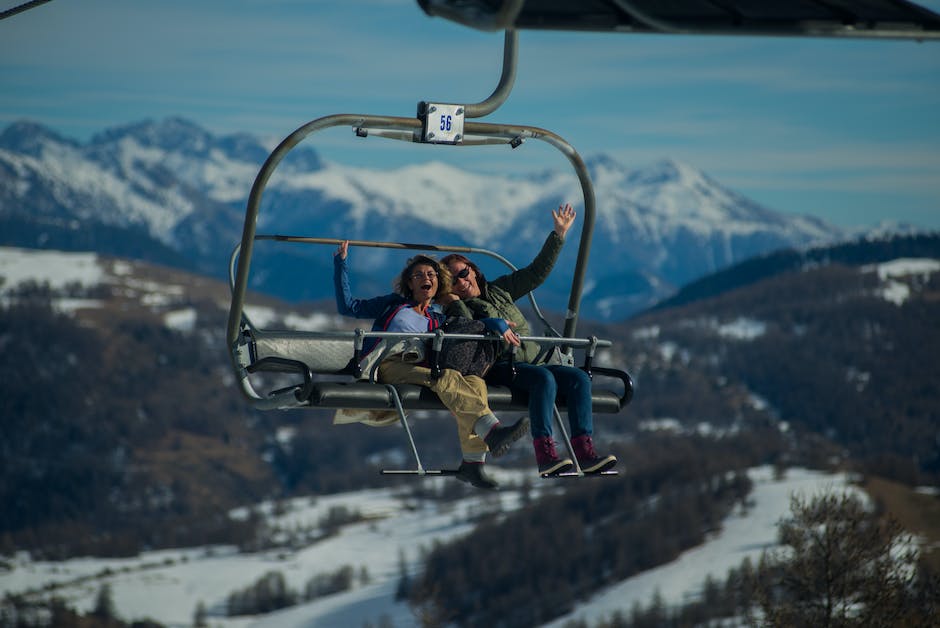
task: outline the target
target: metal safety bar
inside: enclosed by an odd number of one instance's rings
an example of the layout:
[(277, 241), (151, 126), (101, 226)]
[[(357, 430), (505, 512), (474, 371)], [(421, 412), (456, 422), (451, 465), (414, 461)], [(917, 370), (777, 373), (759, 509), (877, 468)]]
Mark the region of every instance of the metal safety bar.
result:
[[(488, 249), (467, 246), (388, 242), (360, 240), (344, 240), (336, 238), (326, 238), (284, 235), (255, 235), (255, 241), (262, 240), (309, 244), (317, 244), (338, 245), (346, 241), (350, 246), (363, 247), (446, 252), (482, 255), (498, 260), (511, 271), (516, 271), (517, 267), (500, 254)], [(527, 297), (535, 315), (543, 325), (546, 332), (558, 336), (562, 335), (555, 329), (542, 312), (536, 300), (534, 292), (529, 292)], [(229, 266), (229, 275), (230, 287), (234, 290), (236, 269), (240, 246), (237, 245), (231, 255)], [(249, 316), (243, 312), (243, 319), (252, 327)]]

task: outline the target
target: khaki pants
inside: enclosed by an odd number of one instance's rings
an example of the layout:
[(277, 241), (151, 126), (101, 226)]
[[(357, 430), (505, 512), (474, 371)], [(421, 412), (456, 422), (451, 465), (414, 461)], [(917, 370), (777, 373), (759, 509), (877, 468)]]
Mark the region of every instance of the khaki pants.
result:
[(440, 378), (432, 380), (429, 368), (392, 358), (381, 362), (378, 371), (378, 380), (383, 383), (395, 384), (402, 383), (424, 386), (435, 392), (442, 402), (455, 416), (461, 449), (464, 454), (481, 454), (488, 451), (487, 445), (473, 430), (473, 426), (480, 417), (491, 413), (487, 400), (487, 386), (483, 379), (477, 376), (465, 376), (453, 369), (444, 369)]

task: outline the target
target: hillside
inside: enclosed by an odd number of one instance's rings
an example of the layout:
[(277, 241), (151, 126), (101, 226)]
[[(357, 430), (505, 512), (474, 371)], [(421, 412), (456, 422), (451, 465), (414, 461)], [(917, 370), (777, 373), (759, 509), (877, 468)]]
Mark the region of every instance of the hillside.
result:
[[(421, 556), (427, 546), (443, 544), (465, 535), (484, 519), (511, 516), (559, 486), (553, 482), (526, 484), (523, 472), (498, 471), (500, 482), (512, 488), (495, 493), (475, 491), (450, 502), (445, 496), (451, 484), (445, 477), (422, 480), (423, 493), (386, 488), (261, 503), (252, 508), (278, 541), (275, 546), (237, 551), (230, 547), (208, 546), (145, 552), (127, 559), (83, 558), (57, 562), (33, 561), (22, 555), (0, 565), (0, 588), (12, 594), (0, 602), (0, 619), (17, 603), (21, 619), (29, 617), (30, 602), (52, 594), (83, 614), (92, 614), (103, 587), (110, 587), (117, 616), (139, 628), (157, 628), (142, 619), (158, 620), (168, 626), (190, 626), (201, 613), (207, 624), (216, 628), (297, 628), (303, 626), (379, 626), (404, 628), (416, 625), (421, 608), (412, 608), (401, 596), (402, 588), (423, 569)], [(572, 614), (546, 625), (560, 628), (573, 619), (591, 618), (591, 627), (615, 611), (626, 612), (635, 604), (647, 604), (658, 589), (666, 605), (678, 604), (701, 589), (708, 577), (719, 578), (746, 558), (757, 562), (761, 549), (776, 543), (776, 522), (785, 515), (792, 490), (814, 493), (831, 487), (846, 487), (850, 476), (795, 469), (783, 474), (766, 465), (741, 474), (742, 485), (751, 483), (754, 491), (721, 523), (723, 530), (709, 533), (704, 543), (682, 554), (679, 560), (628, 578), (573, 607)], [(266, 604), (287, 606), (257, 615), (237, 614), (250, 595)], [(496, 562), (502, 547), (477, 547), (477, 553)], [(237, 601), (229, 615), (228, 599)], [(556, 548), (541, 545), (543, 554)]]
[(685, 293), (688, 303), (655, 308), (610, 331), (624, 337), (623, 356), (631, 356), (638, 392), (632, 408), (633, 415), (655, 420), (675, 420), (687, 430), (702, 420), (736, 432), (757, 417), (770, 418), (788, 426), (795, 438), (824, 439), (847, 449), (845, 454), (860, 470), (876, 472), (909, 484), (935, 484), (940, 478), (940, 459), (934, 438), (940, 401), (931, 382), (938, 381), (940, 367), (933, 357), (940, 349), (940, 304), (940, 236), (909, 237), (903, 236), (878, 242), (867, 241), (804, 253), (781, 254), (747, 262), (701, 282)]
[[(906, 249), (906, 242), (890, 242), (829, 251), (833, 263), (804, 265), (792, 272), (772, 273), (709, 298), (647, 312), (621, 325), (604, 327), (600, 335), (621, 341), (606, 359), (627, 365), (636, 379), (636, 395), (624, 418), (596, 417), (596, 439), (618, 440), (614, 450), (622, 461), (623, 482), (598, 482), (540, 502), (537, 509), (511, 514), (497, 525), (480, 527), (470, 536), (434, 549), (427, 559), (425, 575), (412, 589), (412, 599), (446, 617), (462, 617), (461, 625), (537, 625), (560, 614), (571, 615), (571, 604), (634, 574), (665, 563), (700, 540), (741, 496), (735, 483), (701, 482), (703, 478), (730, 478), (732, 472), (756, 463), (841, 469), (856, 473), (880, 487), (885, 476), (901, 483), (893, 490), (872, 490), (875, 504), (933, 539), (937, 531), (922, 522), (937, 500), (926, 495), (918, 506), (899, 505), (900, 487), (940, 485), (940, 453), (936, 445), (936, 422), (940, 407), (934, 384), (940, 377), (940, 367), (934, 358), (940, 348), (940, 257), (887, 259), (880, 256), (884, 249)], [(551, 605), (527, 606), (524, 601), (553, 590)], [(504, 543), (509, 546), (497, 555), (481, 549)], [(925, 563), (934, 565), (937, 553), (927, 545)], [(521, 563), (534, 564), (536, 569), (519, 573)]]
[[(0, 512), (0, 553), (27, 548), (46, 556), (133, 554), (145, 546), (168, 547), (210, 542), (248, 543), (254, 536), (251, 520), (236, 526), (223, 514), (233, 507), (295, 491), (332, 491), (379, 483), (376, 463), (363, 462), (366, 455), (398, 446), (397, 434), (352, 426), (332, 430), (327, 413), (258, 413), (249, 410), (232, 383), (231, 367), (225, 354), (224, 328), (228, 306), (228, 287), (217, 281), (167, 268), (96, 255), (0, 249), (0, 410), (0, 500), (9, 506)], [(331, 318), (258, 296), (253, 315), (286, 318), (302, 326), (330, 324)], [(432, 429), (421, 437), (451, 443)]]
[[(248, 410), (235, 389), (223, 342), (229, 290), (221, 282), (163, 267), (94, 255), (6, 249), (0, 257), (0, 338), (3, 344), (0, 390), (3, 452), (0, 491), (5, 503), (17, 504), (0, 518), (4, 551), (27, 546), (61, 556), (83, 551), (132, 553), (143, 543), (154, 546), (252, 534), (230, 530), (216, 515), (247, 500), (309, 492), (323, 493), (389, 482), (377, 474), (383, 459), (405, 445), (396, 430), (330, 425), (328, 412), (310, 411), (263, 413)], [(940, 464), (932, 438), (939, 409), (933, 383), (938, 381), (937, 261), (923, 259), (870, 265), (809, 265), (728, 291), (715, 298), (649, 312), (618, 326), (583, 321), (578, 332), (614, 339), (615, 348), (600, 359), (629, 369), (638, 384), (633, 403), (621, 416), (596, 416), (597, 434), (625, 444), (648, 431), (709, 438), (783, 431), (789, 444), (778, 459), (819, 466), (837, 460), (911, 485), (940, 483)], [(252, 317), (310, 329), (351, 325), (317, 307), (301, 307), (254, 295)], [(416, 433), (425, 463), (447, 465), (459, 456), (450, 421), (419, 421)], [(527, 466), (529, 452), (520, 452), (505, 463)]]
[(834, 245), (780, 250), (754, 257), (686, 284), (672, 296), (659, 302), (651, 309), (660, 310), (683, 305), (698, 300), (715, 297), (723, 293), (787, 272), (796, 272), (808, 267), (840, 263), (852, 266), (884, 262), (900, 258), (940, 258), (940, 233), (915, 233), (911, 234), (900, 234), (890, 237), (866, 237)]

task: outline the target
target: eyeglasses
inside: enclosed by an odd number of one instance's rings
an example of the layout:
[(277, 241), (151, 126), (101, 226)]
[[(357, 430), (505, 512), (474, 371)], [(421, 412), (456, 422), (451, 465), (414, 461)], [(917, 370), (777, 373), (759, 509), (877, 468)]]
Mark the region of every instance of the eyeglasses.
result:
[(425, 272), (417, 271), (410, 275), (411, 279), (422, 279), (426, 277), (429, 279), (433, 279), (437, 277), (438, 273), (434, 270), (430, 270)]
[(456, 284), (459, 280), (463, 279), (467, 279), (471, 270), (469, 266), (467, 266), (453, 276), (453, 283)]

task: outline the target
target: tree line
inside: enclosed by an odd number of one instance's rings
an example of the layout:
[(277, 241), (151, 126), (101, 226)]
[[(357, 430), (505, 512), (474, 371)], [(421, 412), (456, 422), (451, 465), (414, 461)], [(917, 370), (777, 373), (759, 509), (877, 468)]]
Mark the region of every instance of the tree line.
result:
[[(52, 304), (57, 294), (42, 284), (19, 288), (15, 299), (0, 306), (0, 499), (0, 554), (29, 549), (37, 557), (60, 559), (75, 555), (134, 555), (143, 549), (221, 543), (249, 546), (261, 532), (257, 519), (233, 522), (225, 512), (272, 497), (337, 492), (388, 483), (378, 472), (382, 461), (368, 462), (369, 456), (393, 450), (405, 442), (398, 430), (332, 425), (329, 411), (258, 412), (249, 408), (225, 378), (230, 369), (224, 350), (222, 311), (199, 313), (211, 320), (202, 331), (189, 333), (165, 327), (160, 320), (114, 313), (103, 326), (57, 311)], [(452, 420), (421, 421), (415, 432), (430, 454), (457, 461), (459, 455)], [(296, 428), (297, 437), (286, 444), (271, 437), (282, 424)], [(67, 292), (73, 296), (92, 296), (76, 287)], [(108, 297), (97, 286), (93, 297)]]
[(621, 476), (582, 479), (517, 511), (484, 521), (465, 537), (450, 543), (436, 543), (426, 555), (420, 576), (410, 583), (409, 600), (422, 616), (432, 618), (431, 624), (453, 622), (462, 626), (534, 626), (559, 617), (599, 588), (674, 559), (683, 551), (703, 542), (706, 533), (717, 529), (730, 510), (745, 501), (752, 485), (744, 469), (774, 456), (774, 446), (746, 439), (706, 442), (652, 436), (637, 444), (616, 449), (625, 466)]
[[(832, 264), (779, 275), (721, 296), (647, 314), (613, 330), (623, 346), (622, 353), (636, 379), (638, 393), (627, 412), (640, 417), (672, 417), (689, 426), (704, 420), (722, 427), (759, 421), (786, 422), (798, 438), (824, 440), (846, 451), (859, 470), (882, 475), (911, 486), (940, 484), (940, 450), (936, 443), (936, 425), (940, 412), (940, 398), (935, 393), (935, 382), (940, 380), (940, 363), (934, 357), (940, 349), (940, 273), (904, 280), (918, 285), (901, 304), (884, 299), (884, 286), (874, 272), (860, 273), (857, 267)], [(718, 332), (718, 325), (744, 319), (763, 326), (754, 337), (741, 339)], [(656, 329), (656, 337), (646, 338), (633, 334), (641, 329)], [(664, 344), (676, 348), (674, 357), (663, 356)]]
[(729, 570), (726, 579), (707, 577), (696, 599), (676, 606), (666, 604), (658, 593), (649, 602), (619, 610), (592, 624), (582, 620), (568, 622), (565, 628), (692, 628), (696, 626), (728, 624), (766, 628), (788, 628), (795, 626), (866, 628), (871, 626), (905, 628), (931, 628), (940, 610), (940, 579), (919, 560), (909, 537), (891, 516), (870, 508), (856, 495), (849, 493), (825, 493), (810, 497), (792, 497), (789, 516), (778, 525), (779, 548), (764, 552), (756, 565), (746, 558), (739, 567)]

